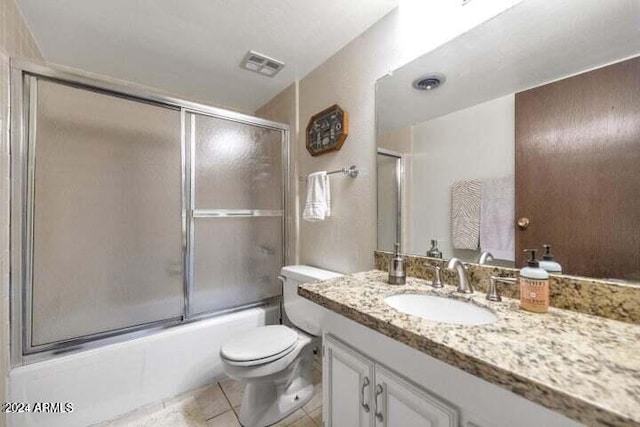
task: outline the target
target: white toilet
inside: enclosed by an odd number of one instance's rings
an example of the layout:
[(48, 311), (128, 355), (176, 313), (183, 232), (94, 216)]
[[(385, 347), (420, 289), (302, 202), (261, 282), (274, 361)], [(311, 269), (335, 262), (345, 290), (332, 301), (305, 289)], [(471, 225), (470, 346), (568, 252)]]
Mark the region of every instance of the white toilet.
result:
[(321, 280), (326, 280), (342, 276), (341, 274), (304, 265), (282, 267), (284, 312), (296, 328), (283, 325), (262, 326), (245, 332), (228, 340), (222, 345), (220, 353), (226, 374), (235, 379), (246, 383), (240, 414), (240, 423), (245, 427), (263, 427), (276, 423), (301, 407), (311, 399), (314, 389), (312, 381), (313, 348), (312, 337), (321, 335), (320, 320), (321, 310), (319, 306), (299, 296), (297, 292), (299, 284)]

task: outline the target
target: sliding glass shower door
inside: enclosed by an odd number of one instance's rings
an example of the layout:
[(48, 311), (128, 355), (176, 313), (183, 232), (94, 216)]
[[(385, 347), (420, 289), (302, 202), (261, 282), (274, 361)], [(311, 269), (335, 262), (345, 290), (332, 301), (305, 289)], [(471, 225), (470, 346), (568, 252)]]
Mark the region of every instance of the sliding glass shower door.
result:
[(224, 309), (263, 300), (280, 294), (281, 290), (277, 277), (283, 262), (283, 174), (282, 133), (278, 130), (263, 128), (199, 114), (190, 114), (192, 182), (192, 200), (191, 247), (194, 253), (192, 268), (192, 291), (188, 311), (193, 315)]
[(30, 326), (32, 347), (180, 317), (183, 310), (181, 199), (180, 111), (40, 79), (33, 82), (32, 133), (31, 143), (33, 174), (33, 197), (31, 211), (33, 215)]
[(13, 67), (12, 88), (15, 116), (12, 122), (12, 213), (11, 222), (12, 342), (14, 359), (35, 353), (53, 352), (102, 340), (117, 341), (119, 336), (176, 324), (257, 304), (282, 294), (277, 277), (285, 258), (284, 211), (287, 167), (287, 139), (286, 126), (239, 114), (161, 96), (127, 92), (129, 88), (73, 75), (35, 65), (33, 69)]

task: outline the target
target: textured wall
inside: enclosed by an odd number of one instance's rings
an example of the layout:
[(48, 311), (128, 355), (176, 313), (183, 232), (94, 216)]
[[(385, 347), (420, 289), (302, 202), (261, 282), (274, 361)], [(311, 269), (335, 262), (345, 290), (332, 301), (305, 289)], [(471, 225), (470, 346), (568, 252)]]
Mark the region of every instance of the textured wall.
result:
[[(376, 246), (376, 190), (375, 81), (388, 72), (424, 53), (429, 51), (519, 2), (521, 0), (501, 0), (493, 2), (473, 2), (463, 7), (455, 2), (446, 2), (446, 6), (439, 0), (417, 1), (406, 0), (400, 2), (400, 8), (392, 12), (320, 66), (299, 81), (298, 106), (300, 130), (293, 152), (296, 178), (315, 171), (338, 169), (355, 163), (362, 173), (355, 180), (341, 176), (332, 176), (332, 218), (324, 222), (312, 223), (300, 221), (299, 234), (299, 262), (341, 272), (353, 272), (373, 268), (373, 252)], [(304, 129), (310, 116), (335, 103), (350, 113), (350, 134), (341, 151), (312, 158), (304, 148)], [(297, 192), (293, 188), (292, 201), (297, 199), (300, 208), (306, 197), (306, 189), (302, 185)], [(433, 7), (432, 13), (423, 13), (425, 8)]]
[(3, 53), (12, 57), (18, 57), (36, 59), (42, 59), (42, 55), (30, 30), (27, 26), (20, 10), (14, 0), (0, 0), (0, 49)]
[[(9, 159), (8, 128), (7, 124), (8, 112), (9, 57), (20, 57), (34, 59), (42, 59), (41, 53), (14, 0), (0, 0), (0, 287), (2, 298), (0, 308), (1, 327), (0, 332), (0, 376), (6, 379), (9, 363), (9, 250), (8, 244), (9, 220)], [(6, 388), (4, 384), (0, 388), (0, 402), (6, 401)], [(4, 426), (6, 421), (3, 413), (0, 417), (0, 426)]]
[[(359, 166), (360, 174), (355, 180), (338, 174), (330, 177), (332, 196), (332, 217), (323, 222), (312, 223), (300, 221), (300, 262), (342, 272), (353, 272), (373, 267), (372, 251), (376, 248), (376, 187), (375, 104), (374, 82), (397, 62), (399, 52), (389, 35), (395, 32), (396, 13), (392, 13), (300, 81), (300, 124), (301, 130), (298, 140), (298, 174), (302, 176), (321, 170), (333, 170), (352, 165)], [(312, 158), (306, 150), (304, 130), (309, 118), (314, 114), (336, 103), (350, 113), (350, 128), (348, 138), (340, 151)], [(300, 188), (300, 202), (304, 203), (306, 188)]]

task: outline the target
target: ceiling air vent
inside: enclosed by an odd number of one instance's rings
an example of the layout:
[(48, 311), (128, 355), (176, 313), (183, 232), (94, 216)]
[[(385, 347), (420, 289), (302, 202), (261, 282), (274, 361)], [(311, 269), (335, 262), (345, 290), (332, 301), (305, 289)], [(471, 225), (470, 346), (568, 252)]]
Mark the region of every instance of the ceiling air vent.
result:
[(270, 77), (274, 76), (284, 67), (284, 63), (254, 51), (249, 51), (245, 56), (240, 65), (243, 68)]
[(436, 89), (440, 86), (446, 81), (446, 78), (443, 74), (434, 73), (422, 76), (413, 81), (412, 85), (415, 89), (423, 91), (428, 91)]

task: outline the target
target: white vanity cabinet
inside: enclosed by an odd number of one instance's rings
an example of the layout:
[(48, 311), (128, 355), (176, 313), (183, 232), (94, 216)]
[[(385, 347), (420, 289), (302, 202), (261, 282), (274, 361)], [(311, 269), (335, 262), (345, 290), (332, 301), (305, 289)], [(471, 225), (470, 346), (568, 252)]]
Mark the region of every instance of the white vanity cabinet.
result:
[(373, 419), (372, 390), (374, 386), (374, 363), (362, 355), (337, 341), (327, 335), (324, 339), (323, 346), (323, 418), (325, 427), (331, 426), (340, 427), (366, 427), (374, 425)]
[(356, 426), (389, 427), (457, 427), (459, 422), (458, 410), (452, 405), (404, 379), (384, 366), (375, 362), (329, 335), (325, 335), (323, 346), (323, 418), (325, 427), (352, 427)]

